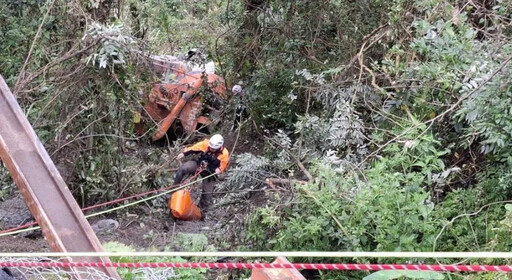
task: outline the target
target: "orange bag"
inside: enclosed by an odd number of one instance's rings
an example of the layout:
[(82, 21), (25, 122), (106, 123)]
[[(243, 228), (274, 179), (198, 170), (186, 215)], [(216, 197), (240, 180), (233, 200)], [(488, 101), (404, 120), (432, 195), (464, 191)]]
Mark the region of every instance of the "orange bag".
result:
[(191, 195), (189, 190), (183, 190), (183, 189), (173, 193), (169, 202), (168, 206), (171, 210), (174, 217), (178, 219), (189, 221), (200, 220), (202, 216), (199, 208), (193, 203)]

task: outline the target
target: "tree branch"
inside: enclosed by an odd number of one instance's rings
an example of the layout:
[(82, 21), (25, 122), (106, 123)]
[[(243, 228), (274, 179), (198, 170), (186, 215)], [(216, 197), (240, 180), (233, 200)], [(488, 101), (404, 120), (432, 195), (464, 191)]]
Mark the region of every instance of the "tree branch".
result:
[(266, 139), (272, 142), (281, 148), (289, 154), (296, 163), (298, 166), (308, 179), (310, 181), (314, 180), (313, 179), (312, 175), (309, 173), (301, 161), (294, 155), (288, 150), (270, 137), (264, 136), (265, 138)]
[(16, 95), (20, 88), (20, 82), (25, 73), (25, 69), (29, 61), (34, 48), (35, 44), (37, 40), (40, 36), (42, 29), (43, 26), (56, 0), (52, 0), (52, 1), (49, 5), (48, 9), (41, 22), (39, 26), (28, 53), (24, 63), (18, 75), (17, 80), (15, 84), (13, 92), (16, 97)]
[[(461, 98), (451, 106), (451, 107), (435, 117), (421, 124), (427, 124), (429, 125), (427, 129), (431, 127), (435, 121), (442, 119), (445, 115), (454, 110), (465, 100), (470, 97), (493, 79), (512, 59), (512, 56), (509, 56), (491, 75), (490, 77), (473, 90)], [(395, 137), (386, 142), (386, 143), (370, 154), (363, 160), (357, 165), (358, 167), (365, 163), (369, 159), (373, 156), (380, 152), (381, 150), (402, 137), (411, 131), (419, 126), (419, 123), (408, 128), (403, 132)]]

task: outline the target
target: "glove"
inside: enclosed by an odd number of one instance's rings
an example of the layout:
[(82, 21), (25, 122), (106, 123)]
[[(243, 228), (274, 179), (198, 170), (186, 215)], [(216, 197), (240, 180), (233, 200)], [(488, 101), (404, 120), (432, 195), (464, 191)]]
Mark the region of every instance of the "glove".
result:
[(177, 155), (179, 156), (176, 157), (177, 160), (181, 160), (184, 156), (184, 155), (185, 154), (181, 153)]
[(222, 173), (220, 169), (221, 168), (216, 168), (215, 170), (215, 174), (217, 174), (218, 175)]

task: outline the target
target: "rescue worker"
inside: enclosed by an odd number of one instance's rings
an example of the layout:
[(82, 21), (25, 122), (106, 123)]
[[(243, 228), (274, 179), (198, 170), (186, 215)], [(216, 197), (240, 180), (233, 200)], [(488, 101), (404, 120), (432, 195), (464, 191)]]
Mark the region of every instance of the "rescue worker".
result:
[(191, 61), (192, 57), (198, 53), (198, 50), (195, 48), (191, 48), (193, 49), (189, 49), (187, 53), (187, 56), (185, 60), (189, 61), (190, 59)]
[(180, 166), (175, 176), (174, 185), (180, 184), (186, 175), (193, 175), (196, 171), (203, 163), (206, 164), (205, 169), (199, 174), (204, 177), (214, 174), (215, 175), (206, 179), (202, 185), (202, 192), (199, 204), (200, 209), (204, 209), (210, 204), (214, 187), (214, 181), (216, 180), (216, 176), (225, 172), (229, 162), (229, 153), (228, 149), (224, 147), (224, 138), (219, 134), (215, 134), (210, 139), (206, 139), (191, 146), (184, 149), (184, 151), (177, 156), (178, 161), (186, 156), (194, 154), (199, 155), (197, 159), (188, 161)]
[(236, 98), (237, 96), (238, 98), (238, 104), (235, 113), (235, 118), (234, 123), (231, 129), (231, 131), (235, 130), (241, 124), (243, 120), (247, 119), (249, 115), (247, 107), (248, 102), (247, 97), (245, 93), (240, 85), (236, 85), (232, 87), (232, 92)]

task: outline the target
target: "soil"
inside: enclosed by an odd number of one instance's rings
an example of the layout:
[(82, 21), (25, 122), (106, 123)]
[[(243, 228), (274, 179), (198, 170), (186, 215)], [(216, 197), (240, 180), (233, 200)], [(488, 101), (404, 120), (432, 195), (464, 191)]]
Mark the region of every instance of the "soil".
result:
[[(206, 215), (203, 221), (178, 221), (171, 219), (166, 208), (152, 209), (147, 206), (142, 206), (131, 208), (125, 212), (121, 212), (111, 216), (96, 217), (89, 220), (91, 225), (102, 219), (113, 219), (119, 222), (119, 228), (97, 233), (98, 240), (102, 243), (114, 241), (133, 246), (138, 251), (158, 250), (186, 251), (174, 242), (178, 233), (185, 233), (204, 234), (208, 239), (208, 244), (214, 246), (218, 250), (235, 250), (244, 238), (240, 234), (244, 225), (244, 219), (249, 211), (262, 204), (265, 199), (264, 193), (257, 193), (247, 201), (227, 206), (213, 206), (208, 210), (204, 212)], [(28, 238), (17, 235), (0, 237), (0, 252), (47, 252), (51, 251), (45, 239), (40, 233), (34, 238)], [(219, 241), (230, 247), (223, 248)]]
[[(223, 205), (219, 205), (219, 201), (225, 194), (214, 194), (214, 200), (210, 208), (203, 211), (205, 218), (200, 221), (177, 221), (171, 218), (164, 199), (157, 201), (155, 206), (140, 204), (126, 209), (108, 216), (95, 217), (88, 220), (93, 225), (103, 219), (113, 219), (117, 228), (101, 231), (96, 234), (101, 243), (116, 241), (133, 247), (138, 251), (161, 251), (165, 250), (176, 251), (184, 251), (176, 240), (177, 234), (184, 233), (204, 234), (208, 240), (208, 245), (213, 245), (215, 249), (221, 251), (236, 250), (240, 245), (244, 245), (244, 235), (245, 218), (254, 208), (263, 206), (267, 199), (264, 191), (252, 193), (250, 197), (242, 201), (223, 201)], [(47, 252), (52, 251), (40, 231), (37, 231), (28, 238), (19, 235), (0, 237), (0, 252)], [(259, 141), (249, 135), (237, 137), (236, 131), (225, 134), (225, 145), (231, 153), (238, 154), (246, 153), (259, 154), (263, 153), (263, 141)], [(228, 271), (220, 270), (213, 270), (208, 272), (207, 279), (239, 279), (241, 271), (232, 270)], [(227, 261), (225, 258), (217, 261)], [(236, 142), (235, 150), (232, 149)], [(26, 215), (20, 218), (26, 219)]]
[[(229, 250), (234, 249), (241, 244), (245, 216), (256, 207), (261, 206), (266, 201), (265, 192), (253, 193), (251, 197), (243, 201), (233, 201), (223, 206), (216, 204), (224, 194), (214, 195), (214, 202), (210, 208), (205, 211), (205, 218), (201, 221), (176, 221), (170, 217), (169, 211), (165, 206), (165, 200), (161, 200), (161, 207), (152, 207), (148, 205), (142, 205), (134, 206), (123, 211), (107, 216), (96, 217), (89, 219), (90, 225), (102, 219), (115, 219), (119, 224), (118, 228), (97, 233), (98, 239), (103, 243), (111, 241), (116, 241), (127, 245), (131, 245), (137, 250), (147, 250), (151, 248), (155, 250), (180, 250), (174, 242), (177, 233), (193, 233), (206, 235), (210, 244), (214, 245), (217, 250)], [(45, 252), (51, 250), (39, 231), (34, 237), (28, 238), (17, 235), (0, 237), (0, 252)], [(235, 155), (247, 152), (258, 154), (263, 150), (263, 146), (253, 139), (240, 137), (235, 148)], [(233, 147), (236, 140), (236, 133), (232, 132), (225, 137), (225, 147)]]
[[(254, 194), (251, 199), (243, 203), (237, 203), (227, 206), (213, 206), (205, 212), (205, 217), (203, 221), (182, 221), (171, 219), (166, 208), (156, 209), (151, 209), (147, 206), (140, 206), (109, 216), (97, 217), (88, 220), (91, 225), (102, 219), (110, 218), (119, 222), (119, 228), (100, 232), (96, 234), (101, 243), (114, 241), (133, 246), (137, 251), (157, 250), (161, 251), (166, 250), (178, 251), (183, 250), (174, 242), (177, 234), (184, 233), (204, 234), (208, 239), (208, 244), (214, 245), (219, 250), (229, 250), (235, 248), (243, 237), (239, 235), (244, 225), (244, 218), (248, 212), (259, 205), (264, 200), (265, 194)], [(47, 252), (51, 251), (44, 237), (38, 232), (33, 239), (17, 235), (0, 237), (0, 252)], [(230, 248), (219, 248), (216, 243), (221, 240), (228, 243)]]
[(4, 252), (8, 253), (15, 252), (49, 252), (50, 250), (48, 244), (45, 239), (41, 236), (42, 237), (36, 239), (32, 239), (20, 236), (7, 236), (5, 237), (0, 237), (0, 252)]

